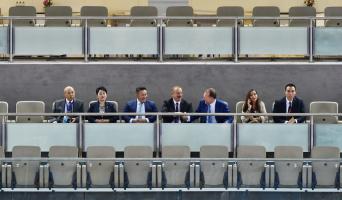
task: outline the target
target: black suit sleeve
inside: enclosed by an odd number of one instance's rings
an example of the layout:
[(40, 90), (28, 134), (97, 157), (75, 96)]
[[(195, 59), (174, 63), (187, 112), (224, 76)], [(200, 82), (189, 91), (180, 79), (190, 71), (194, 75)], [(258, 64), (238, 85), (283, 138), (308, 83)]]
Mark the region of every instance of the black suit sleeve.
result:
[[(95, 103), (91, 103), (93, 104), (90, 104), (88, 111), (88, 113), (94, 113), (95, 111)], [(96, 117), (97, 116), (87, 116), (87, 118), (88, 122), (93, 123), (95, 123)]]
[[(109, 122), (112, 123), (116, 123), (119, 118), (118, 116), (110, 116), (109, 118)], [(108, 112), (116, 113), (117, 112), (115, 108), (114, 104), (110, 104), (109, 109), (111, 110)]]
[[(299, 108), (298, 112), (301, 113), (305, 113), (305, 106), (303, 101), (301, 100), (299, 100), (298, 104)], [(306, 117), (304, 116), (299, 116), (297, 119), (297, 123), (302, 123), (306, 121)]]
[[(169, 108), (169, 103), (168, 101), (164, 101), (162, 108), (162, 112), (171, 112)], [(173, 116), (163, 116), (162, 119), (163, 117), (163, 122), (166, 123), (171, 123), (173, 120)]]
[[(273, 113), (281, 113), (281, 106), (282, 106), (280, 101), (275, 101), (274, 107), (273, 109)], [(280, 116), (273, 116), (273, 119), (275, 123), (285, 123), (285, 121), (284, 117)]]

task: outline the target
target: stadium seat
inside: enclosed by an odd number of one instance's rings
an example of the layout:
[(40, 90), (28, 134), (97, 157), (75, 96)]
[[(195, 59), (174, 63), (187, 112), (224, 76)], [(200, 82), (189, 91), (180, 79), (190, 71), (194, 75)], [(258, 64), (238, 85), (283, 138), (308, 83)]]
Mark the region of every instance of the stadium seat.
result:
[[(36, 17), (36, 8), (32, 6), (15, 6), (9, 8), (9, 16), (31, 16)], [(35, 20), (33, 19), (23, 19), (21, 20), (13, 20), (12, 22), (13, 26), (35, 26)]]
[[(149, 161), (126, 161), (124, 164), (125, 175), (124, 186), (125, 188), (130, 187), (141, 187), (145, 188), (148, 187), (152, 187), (151, 184), (152, 180), (151, 167), (150, 168), (151, 162)], [(153, 152), (151, 147), (147, 146), (127, 146), (124, 150), (124, 157), (127, 158), (152, 158), (153, 156)]]
[[(108, 17), (108, 11), (107, 7), (103, 6), (82, 6), (81, 9), (81, 16), (86, 17)], [(90, 26), (97, 27), (106, 27), (107, 25), (107, 20), (105, 19), (89, 19), (91, 20), (87, 20), (87, 26), (90, 27)], [(85, 20), (81, 20), (81, 26), (84, 26), (85, 24)]]
[[(242, 113), (244, 102), (245, 101), (238, 101), (236, 104), (236, 113)], [(236, 120), (238, 124), (239, 123), (242, 123), (241, 116), (238, 116)]]
[[(5, 187), (6, 187), (6, 169), (4, 165), (2, 164), (4, 164), (1, 160), (0, 163), (0, 188)], [(5, 158), (4, 150), (2, 146), (0, 146), (0, 158)]]
[[(3, 113), (8, 113), (8, 103), (3, 101), (0, 101), (0, 113), (5, 114)], [(3, 118), (1, 115), (0, 117), (0, 121), (1, 123)]]
[[(44, 113), (45, 111), (45, 103), (41, 101), (18, 101), (16, 104), (16, 113)], [(21, 123), (39, 123), (43, 122), (44, 118), (44, 116), (17, 116), (16, 118), (16, 122)]]
[[(166, 161), (164, 162), (163, 163), (163, 180), (162, 187), (185, 187), (189, 188), (190, 186), (190, 176), (189, 165), (190, 165), (188, 161)], [(190, 158), (190, 148), (187, 146), (166, 146), (162, 147), (162, 158)]]
[[(330, 113), (337, 114), (338, 112), (338, 104), (337, 102), (325, 101), (315, 101), (310, 103), (310, 113)], [(314, 123), (331, 123), (333, 124), (338, 122), (338, 117), (336, 116), (314, 116)]]
[[(200, 164), (201, 172), (201, 187), (227, 187), (228, 185), (228, 176), (233, 176), (230, 174), (228, 174), (228, 162), (226, 161), (201, 161), (201, 166)], [(207, 145), (209, 146), (201, 146), (200, 151), (200, 158), (228, 158), (228, 148), (225, 146), (214, 146), (216, 145), (211, 146)]]
[[(244, 8), (239, 6), (223, 6), (217, 8), (217, 16), (222, 17), (244, 17)], [(220, 27), (225, 26), (235, 26), (235, 20), (231, 19), (218, 19), (216, 25), (216, 26)], [(242, 26), (244, 25), (244, 21), (242, 20), (238, 20), (238, 26)]]
[[(240, 187), (265, 187), (265, 174), (264, 176), (265, 171), (264, 164), (265, 166), (265, 161), (239, 161), (238, 164), (238, 181), (237, 186)], [(265, 147), (261, 146), (239, 146), (237, 149), (237, 158), (266, 158), (266, 151)]]
[[(316, 17), (316, 10), (314, 7), (304, 6), (300, 6), (296, 7), (291, 7), (289, 10), (289, 17)], [(289, 26), (292, 27), (309, 27), (310, 25), (310, 20), (300, 19), (290, 19), (289, 22)], [(313, 26), (315, 25), (315, 21), (313, 21)]]
[[(302, 169), (303, 163), (300, 161), (276, 161), (275, 164), (275, 185), (274, 183), (275, 188), (290, 187), (297, 187), (301, 188), (302, 186)], [(274, 157), (277, 159), (302, 159), (303, 157), (303, 150), (301, 147), (295, 146), (277, 146), (274, 150)]]
[[(76, 188), (78, 184), (76, 183), (81, 180), (76, 178), (78, 177), (77, 168), (77, 162), (75, 161), (55, 160), (57, 161), (49, 161), (49, 188), (56, 187), (71, 187)], [(49, 158), (77, 158), (78, 156), (78, 151), (77, 147), (71, 146), (51, 146), (49, 152)]]
[[(339, 187), (339, 181), (340, 162), (315, 161), (313, 161), (312, 164), (312, 188), (318, 187), (319, 188), (324, 187), (322, 188), (331, 187)], [(313, 158), (322, 159), (339, 159), (340, 157), (340, 151), (338, 147), (337, 147), (318, 146), (313, 148), (311, 153), (311, 157)]]
[[(325, 18), (326, 17), (342, 17), (342, 7), (326, 7), (324, 11)], [(327, 19), (329, 20), (325, 20), (325, 26), (328, 27), (341, 27), (342, 25), (342, 19)]]
[[(189, 6), (171, 6), (167, 8), (166, 12), (166, 16), (169, 17), (192, 17), (193, 15), (193, 8)], [(166, 23), (167, 26), (187, 27), (192, 27), (193, 25), (193, 20), (189, 19), (168, 19)]]
[[(152, 6), (134, 6), (133, 8), (132, 6), (130, 13), (132, 17), (149, 17), (158, 16), (158, 11), (156, 7)], [(155, 19), (132, 19), (130, 23), (130, 26), (141, 27), (153, 27), (157, 24)]]
[[(253, 8), (252, 16), (255, 17), (280, 17), (280, 10), (278, 7), (272, 6), (257, 6)], [(253, 26), (258, 27), (279, 27), (280, 25), (280, 23), (278, 19), (254, 19), (253, 22)]]
[(115, 154), (115, 150), (113, 147), (107, 146), (92, 146), (87, 148), (87, 158), (113, 158), (113, 160), (111, 161), (87, 161), (87, 180), (86, 182), (87, 188), (102, 187), (107, 187), (114, 188), (114, 170), (115, 160), (114, 162)]
[[(13, 161), (12, 166), (12, 177), (11, 184), (10, 184), (12, 188), (29, 187), (39, 187), (39, 179), (40, 161), (33, 161), (26, 160), (22, 161)], [(14, 146), (12, 152), (12, 157), (15, 158), (25, 157), (30, 158), (30, 157), (35, 158), (40, 158), (41, 156), (41, 152), (40, 147), (36, 146)]]
[[(45, 16), (48, 17), (71, 17), (72, 15), (72, 8), (69, 6), (50, 6), (52, 7), (47, 7), (45, 11)], [(48, 27), (67, 27), (71, 26), (71, 20), (69, 19), (49, 19), (45, 21), (45, 26)]]

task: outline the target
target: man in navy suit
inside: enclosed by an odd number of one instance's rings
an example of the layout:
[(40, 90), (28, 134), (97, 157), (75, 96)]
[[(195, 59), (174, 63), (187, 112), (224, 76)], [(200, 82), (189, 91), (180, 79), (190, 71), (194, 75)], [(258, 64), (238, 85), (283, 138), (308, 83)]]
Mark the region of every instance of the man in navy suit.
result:
[[(147, 88), (145, 87), (140, 87), (136, 88), (136, 95), (137, 99), (132, 100), (127, 103), (124, 109), (124, 112), (133, 113), (143, 113), (154, 112), (158, 112), (157, 108), (154, 102), (149, 100), (147, 100), (148, 95), (147, 94)], [(125, 116), (123, 117), (126, 123), (152, 123), (156, 121), (156, 116), (141, 115), (139, 116)]]
[[(53, 104), (53, 113), (83, 113), (84, 109), (83, 102), (75, 98), (75, 91), (73, 87), (69, 86), (68, 86), (64, 88), (64, 99), (56, 100)], [(59, 116), (50, 121), (54, 122), (56, 121), (59, 123), (75, 123), (79, 121), (79, 118), (76, 116)]]
[[(305, 109), (303, 100), (299, 99), (301, 98), (296, 97), (296, 86), (292, 83), (290, 83), (285, 86), (285, 97), (275, 102), (273, 110), (273, 113), (305, 113)], [(305, 122), (306, 118), (305, 116), (293, 116), (289, 117), (283, 116), (273, 116), (273, 119), (275, 123), (301, 123)]]
[[(217, 97), (216, 92), (214, 88), (209, 88), (207, 89), (206, 89), (203, 95), (203, 100), (200, 101), (198, 106), (196, 110), (196, 113), (228, 113), (230, 112), (229, 108), (228, 103), (222, 100), (215, 98)], [(231, 123), (234, 117), (230, 116), (192, 116), (190, 121), (193, 121), (199, 118), (201, 123), (227, 123), (225, 122)]]

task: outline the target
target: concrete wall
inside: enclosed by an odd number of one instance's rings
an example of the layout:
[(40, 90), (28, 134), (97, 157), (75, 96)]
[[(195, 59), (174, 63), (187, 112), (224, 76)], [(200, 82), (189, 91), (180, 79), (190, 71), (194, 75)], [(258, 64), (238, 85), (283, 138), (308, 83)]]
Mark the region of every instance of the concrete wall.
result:
[(108, 88), (108, 99), (113, 99), (119, 102), (119, 108), (121, 112), (125, 104), (130, 99), (135, 98), (135, 87), (143, 85), (149, 89), (149, 97), (157, 103), (160, 110), (163, 100), (168, 99), (170, 94), (170, 88), (174, 85), (182, 85), (184, 92), (184, 98), (193, 103), (194, 110), (202, 96), (204, 89), (210, 87), (216, 88), (219, 97), (229, 102), (232, 111), (235, 111), (235, 105), (237, 101), (243, 100), (248, 90), (252, 88), (256, 89), (270, 111), (273, 100), (283, 97), (284, 85), (289, 82), (294, 82), (297, 86), (297, 95), (303, 99), (308, 109), (309, 102), (319, 100), (336, 101), (342, 106), (342, 84), (341, 80), (342, 64), (338, 63), (334, 64), (325, 63), (319, 64), (294, 64), (288, 63), (282, 64), (273, 62), (252, 64), (243, 63), (217, 64), (200, 63), (196, 64), (174, 63), (163, 64), (159, 63), (149, 64), (143, 62), (128, 64), (98, 64), (94, 62), (90, 64), (75, 63), (61, 64), (52, 62), (39, 64), (12, 64), (4, 63), (0, 64), (0, 101), (7, 101), (10, 107), (9, 112), (15, 112), (15, 103), (20, 100), (42, 100), (46, 102), (46, 111), (51, 113), (51, 104), (56, 99), (63, 98), (63, 89), (67, 84), (75, 87), (77, 97), (87, 103), (95, 98), (95, 90), (97, 86), (103, 85)]

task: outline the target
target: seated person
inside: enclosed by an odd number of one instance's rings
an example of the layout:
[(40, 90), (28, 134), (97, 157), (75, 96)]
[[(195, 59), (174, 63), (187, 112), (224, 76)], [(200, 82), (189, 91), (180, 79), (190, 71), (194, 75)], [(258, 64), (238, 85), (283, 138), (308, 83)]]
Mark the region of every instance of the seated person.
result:
[[(252, 89), (247, 93), (245, 100), (245, 102), (242, 107), (242, 113), (267, 113), (266, 110), (264, 102), (259, 99), (261, 98), (259, 98), (256, 90)], [(241, 119), (243, 123), (264, 123), (267, 119), (267, 117), (265, 116), (254, 116), (248, 115), (250, 116), (241, 116)]]
[[(163, 105), (162, 112), (166, 112), (185, 113), (192, 113), (192, 104), (183, 99), (183, 93), (182, 88), (178, 86), (174, 86), (171, 90), (171, 97), (169, 100), (165, 100)], [(185, 123), (190, 122), (190, 116), (187, 116), (184, 115), (180, 116), (163, 116), (163, 122), (166, 123)]]
[[(107, 100), (107, 90), (105, 87), (101, 86), (96, 89), (97, 99), (98, 101), (91, 103), (88, 110), (88, 113), (101, 113), (99, 114), (106, 113), (112, 113), (117, 112), (115, 108), (115, 107), (114, 103), (109, 102), (105, 101)], [(90, 123), (116, 123), (117, 119), (118, 121), (118, 116), (104, 116), (98, 115), (100, 116), (88, 116), (87, 118)]]
[[(64, 88), (64, 99), (56, 100), (53, 104), (53, 113), (83, 113), (84, 109), (83, 102), (75, 98), (75, 91), (73, 87), (69, 86), (68, 86)], [(79, 121), (79, 117), (75, 116), (58, 116), (52, 121), (56, 121), (59, 123), (74, 123)]]
[[(290, 83), (285, 86), (285, 97), (275, 102), (273, 110), (273, 113), (305, 113), (305, 109), (303, 100), (299, 99), (301, 98), (296, 97), (296, 86), (292, 83)], [(289, 116), (291, 117), (283, 116), (273, 116), (274, 122), (277, 123), (301, 123), (305, 122), (306, 118), (305, 116)]]
[[(196, 110), (196, 113), (228, 113), (230, 112), (229, 108), (228, 103), (222, 100), (216, 98), (216, 92), (214, 88), (210, 88), (206, 89), (203, 95), (203, 100), (200, 101), (198, 106)], [(191, 122), (199, 118), (201, 123), (226, 123), (226, 122), (230, 123), (234, 120), (232, 116), (212, 116), (206, 115), (208, 116), (191, 116)]]
[[(147, 94), (147, 88), (145, 87), (140, 87), (136, 88), (136, 95), (137, 99), (131, 100), (127, 103), (124, 109), (124, 112), (131, 113), (139, 113), (158, 112), (156, 105), (153, 101), (147, 100), (148, 95)], [(151, 123), (155, 122), (157, 117), (155, 116), (142, 115), (138, 115), (136, 116), (123, 116), (124, 119), (126, 123)]]

